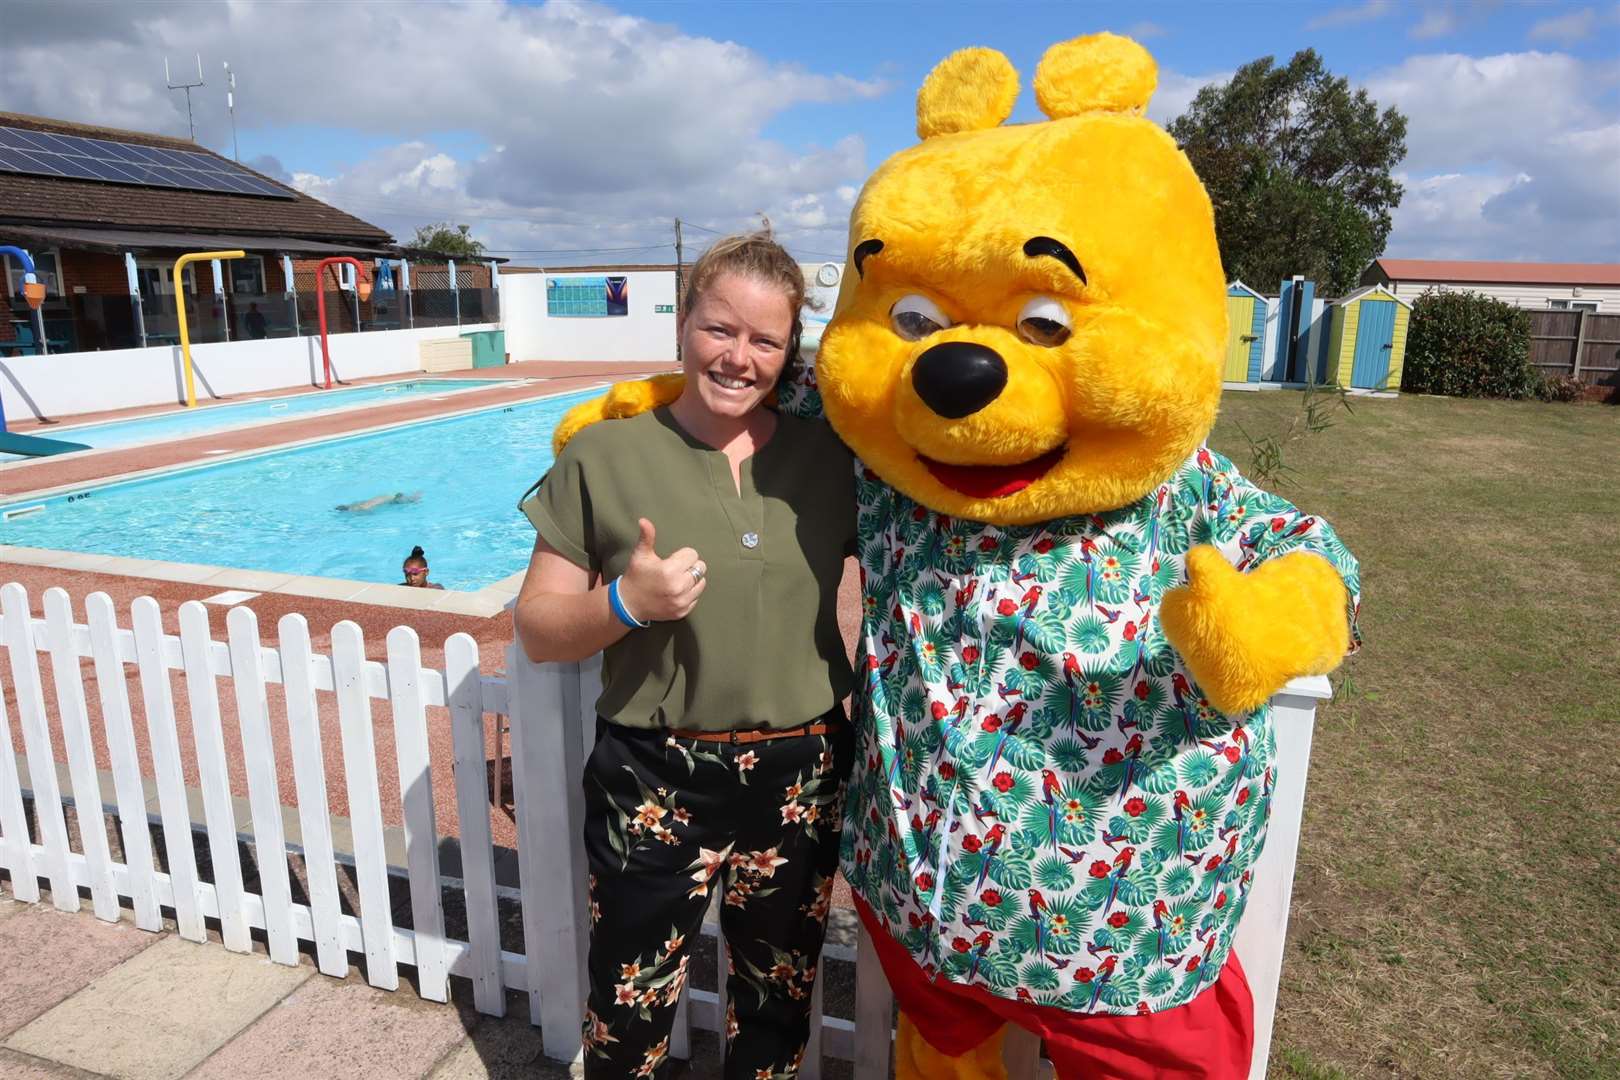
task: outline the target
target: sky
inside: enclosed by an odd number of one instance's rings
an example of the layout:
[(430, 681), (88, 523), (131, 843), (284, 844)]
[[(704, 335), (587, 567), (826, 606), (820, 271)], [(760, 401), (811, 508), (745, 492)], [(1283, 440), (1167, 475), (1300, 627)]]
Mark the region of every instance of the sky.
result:
[(231, 155), (223, 63), (236, 73), (236, 129), (242, 161), (405, 238), (426, 221), (466, 223), (491, 252), (519, 263), (548, 266), (673, 261), (673, 219), (683, 219), (688, 259), (715, 236), (770, 220), (778, 236), (804, 261), (843, 258), (849, 209), (866, 176), (889, 155), (915, 142), (915, 91), (934, 64), (955, 49), (978, 45), (1001, 49), (1020, 71), (1025, 90), (1012, 119), (1038, 119), (1027, 84), (1047, 45), (1106, 29), (1142, 40), (1159, 63), (1159, 87), (1148, 114), (1162, 123), (1179, 114), (1202, 85), (1223, 81), (1245, 62), (1315, 47), (1331, 70), (1409, 117), (1408, 154), (1396, 174), (1406, 189), (1385, 254), (1396, 257), (1620, 262), (1620, 3), (1488, 0), (1272, 0), (1108, 3), (711, 0), (396, 2), (0, 0), (0, 109), (181, 136), (188, 134), (184, 94), (164, 87), (163, 62), (194, 80), (199, 52), (206, 86), (192, 93), (198, 141)]

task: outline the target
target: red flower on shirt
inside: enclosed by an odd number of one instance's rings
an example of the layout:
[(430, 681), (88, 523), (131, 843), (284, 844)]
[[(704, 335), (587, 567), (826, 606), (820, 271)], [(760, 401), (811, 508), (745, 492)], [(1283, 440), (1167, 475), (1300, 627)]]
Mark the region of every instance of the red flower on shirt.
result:
[(1218, 895), (1214, 906), (1217, 911), (1223, 908), (1227, 902), (1227, 893), (1223, 890)]
[(977, 836), (971, 834), (963, 838), (962, 846), (965, 851), (972, 853), (978, 852), (982, 846), (982, 840)]
[(1097, 878), (1104, 878), (1108, 876), (1110, 868), (1107, 862), (1100, 860), (1096, 860), (1091, 865), (1089, 869), (1090, 876)]
[(996, 732), (1002, 725), (1002, 717), (995, 715), (990, 715), (981, 722), (981, 727), (984, 732)]
[(1014, 780), (1010, 772), (1003, 770), (994, 775), (992, 782), (999, 792), (1005, 793), (1011, 789), (1014, 785)]
[(1028, 651), (1023, 653), (1020, 657), (1020, 665), (1026, 670), (1033, 670), (1039, 665), (1039, 657), (1034, 651)]
[(1116, 929), (1124, 927), (1129, 921), (1129, 915), (1125, 912), (1121, 911), (1117, 911), (1108, 917), (1108, 922), (1110, 926)]
[(994, 889), (986, 889), (981, 894), (980, 901), (988, 907), (996, 907), (1000, 905), (1002, 901), (1002, 897), (999, 891)]
[(979, 648), (975, 646), (965, 646), (962, 651), (962, 658), (963, 662), (968, 663), (976, 662), (981, 654)]
[(1034, 550), (1038, 553), (1043, 555), (1051, 551), (1054, 546), (1054, 542), (1048, 538), (1043, 538), (1034, 544)]
[(934, 879), (931, 873), (924, 872), (918, 874), (915, 880), (916, 885), (919, 890), (923, 892), (929, 892), (932, 888), (934, 884)]
[(1124, 804), (1124, 809), (1127, 814), (1134, 818), (1140, 816), (1146, 809), (1146, 801), (1139, 797), (1133, 797)]
[(1150, 689), (1148, 682), (1145, 680), (1140, 680), (1135, 688), (1135, 694), (1138, 699), (1145, 701), (1149, 697)]
[(933, 719), (937, 721), (943, 719), (949, 712), (948, 708), (943, 702), (937, 701), (933, 701), (930, 708)]
[(1116, 764), (1123, 761), (1123, 755), (1118, 748), (1110, 748), (1105, 753), (1103, 757), (1104, 764), (1111, 765)]
[(998, 546), (998, 542), (993, 536), (986, 536), (981, 538), (978, 544), (979, 551), (987, 553), (995, 551)]
[(955, 768), (950, 762), (942, 762), (939, 766), (938, 773), (941, 778), (947, 780), (953, 779), (955, 774)]
[(1245, 787), (1238, 792), (1236, 799), (1236, 805), (1240, 806), (1245, 805), (1249, 798), (1251, 793), (1251, 788)]
[(961, 953), (967, 953), (971, 948), (971, 944), (966, 938), (959, 936), (953, 938), (951, 945), (954, 951)]
[(1088, 983), (1092, 981), (1095, 976), (1094, 970), (1089, 968), (1082, 968), (1076, 971), (1075, 976), (1076, 981), (1084, 983)]
[(1005, 598), (998, 603), (997, 610), (999, 615), (1004, 616), (1012, 616), (1017, 612), (1018, 608), (1017, 603), (1013, 600), (1009, 598)]

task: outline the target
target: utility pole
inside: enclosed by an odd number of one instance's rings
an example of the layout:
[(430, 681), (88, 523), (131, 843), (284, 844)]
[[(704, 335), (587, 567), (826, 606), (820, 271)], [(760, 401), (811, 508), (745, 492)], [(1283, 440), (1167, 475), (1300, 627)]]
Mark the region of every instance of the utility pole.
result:
[(678, 363), (683, 361), (679, 328), (681, 323), (683, 272), (682, 227), (681, 220), (677, 217), (674, 222), (676, 255), (677, 257), (675, 273), (675, 298), (677, 315), (676, 324), (676, 350)]
[(196, 56), (198, 73), (196, 83), (173, 84), (167, 57), (165, 57), (165, 74), (167, 86), (170, 90), (181, 89), (185, 90), (188, 116), (188, 124), (191, 140), (195, 143), (195, 131), (191, 99), (191, 89), (203, 87), (204, 83), (199, 52)]
[(240, 162), (236, 125), (234, 115), (234, 98), (235, 78), (228, 62), (224, 62), (224, 69), (227, 81), (227, 106), (231, 124), (233, 143), (233, 160)]

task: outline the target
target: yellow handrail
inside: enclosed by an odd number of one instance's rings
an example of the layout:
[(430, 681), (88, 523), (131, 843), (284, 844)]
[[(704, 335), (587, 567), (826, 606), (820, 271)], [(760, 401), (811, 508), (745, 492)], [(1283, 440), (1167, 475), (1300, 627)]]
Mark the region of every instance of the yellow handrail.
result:
[(243, 258), (246, 253), (241, 250), (187, 253), (181, 256), (174, 264), (173, 275), (180, 343), (183, 357), (187, 407), (194, 407), (196, 403), (192, 362), (184, 299), (185, 295), (182, 278), (182, 269), (190, 263), (205, 260)]

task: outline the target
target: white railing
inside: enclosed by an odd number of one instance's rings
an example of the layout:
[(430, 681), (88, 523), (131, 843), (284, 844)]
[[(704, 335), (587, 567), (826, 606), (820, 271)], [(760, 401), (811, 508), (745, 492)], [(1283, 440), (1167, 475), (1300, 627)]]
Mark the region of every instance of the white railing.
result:
[[(112, 601), (100, 592), (85, 598), (85, 624), (75, 623), (69, 596), (56, 587), (44, 593), (44, 619), (32, 616), (26, 590), (14, 583), (0, 589), (0, 643), (7, 651), (24, 753), (18, 757), (0, 693), (0, 859), (16, 899), (38, 902), (43, 877), (56, 908), (77, 912), (85, 888), (97, 918), (117, 922), (127, 899), (136, 927), (157, 931), (168, 908), (181, 938), (205, 943), (205, 920), (214, 920), (224, 948), (249, 953), (254, 929), (263, 932), (271, 960), (294, 965), (303, 942), (312, 946), (320, 972), (342, 978), (358, 953), (372, 986), (397, 989), (400, 964), (414, 966), (420, 996), (447, 1002), (451, 974), (469, 979), (477, 1012), (503, 1016), (507, 989), (525, 990), (547, 1054), (566, 1061), (578, 1054), (587, 933), (580, 772), (594, 734), (593, 704), (600, 687), (600, 662), (536, 665), (509, 648), (506, 680), (480, 675), (477, 643), (464, 633), (445, 640), (443, 670), (423, 667), (416, 631), (398, 626), (387, 635), (387, 663), (367, 660), (361, 628), (346, 620), (331, 628), (331, 655), (314, 653), (306, 620), (294, 613), (278, 621), (276, 647), (263, 645), (255, 613), (240, 607), (226, 613), (226, 642), (212, 640), (208, 608), (194, 600), (179, 607), (177, 636), (165, 633), (156, 600), (135, 599), (128, 628), (118, 626)], [(1257, 1056), (1252, 1076), (1264, 1076), (1280, 968), (1316, 701), (1327, 696), (1326, 679), (1294, 683), (1274, 700), (1279, 772), (1268, 841), (1236, 942), (1255, 997)], [(822, 958), (856, 963), (855, 1017), (823, 1017), (818, 979), (812, 1039), (801, 1076), (818, 1080), (822, 1055), (853, 1061), (857, 1080), (889, 1076), (891, 997), (865, 934), (854, 948), (828, 944)], [(510, 715), (524, 952), (502, 949), (485, 754), (486, 713)], [(411, 926), (394, 925), (372, 717), (373, 701), (388, 703), (398, 773), (405, 851)], [(317, 693), (335, 694), (358, 898), (354, 915), (342, 911), (334, 843)], [(428, 732), (430, 719), (449, 724), (462, 867), (460, 880), (441, 876)], [(219, 679), (230, 680), (246, 770), (251, 838), (242, 836), (232, 795), (218, 691)], [(676, 1056), (689, 1057), (691, 1030), (720, 1031), (726, 1014), (724, 979), (716, 990), (687, 989), (670, 1046)], [(115, 798), (107, 803), (98, 772), (83, 660), (90, 659)], [(1009, 1065), (1016, 1080), (1051, 1075), (1032, 1036), (1007, 1039)], [(287, 843), (277, 757), (291, 761), (301, 839)], [(205, 820), (191, 820), (181, 746), (181, 727), (189, 726)], [(468, 941), (446, 936), (443, 888), (463, 890)], [(77, 849), (70, 843), (56, 761), (57, 737), (65, 750), (69, 795), (80, 824)], [(277, 746), (267, 686), (281, 685), (288, 745)], [(141, 770), (132, 700), (141, 702), (152, 767), (150, 779)], [(288, 852), (304, 858), (308, 903), (292, 899)], [(255, 846), (258, 891), (245, 888), (238, 844), (246, 838)], [(213, 881), (200, 879), (192, 844), (193, 829), (205, 830)], [(100, 812), (116, 814), (125, 859), (114, 861)], [(38, 658), (49, 657), (56, 710), (49, 712)], [(165, 870), (155, 866), (149, 824), (161, 825)], [(185, 707), (177, 710), (170, 673), (184, 673)], [(144, 785), (156, 787), (158, 813), (149, 817)], [(37, 835), (29, 836), (25, 798), (32, 800)], [(135, 665), (139, 696), (132, 695), (126, 665)], [(724, 941), (710, 927), (725, 972)]]

